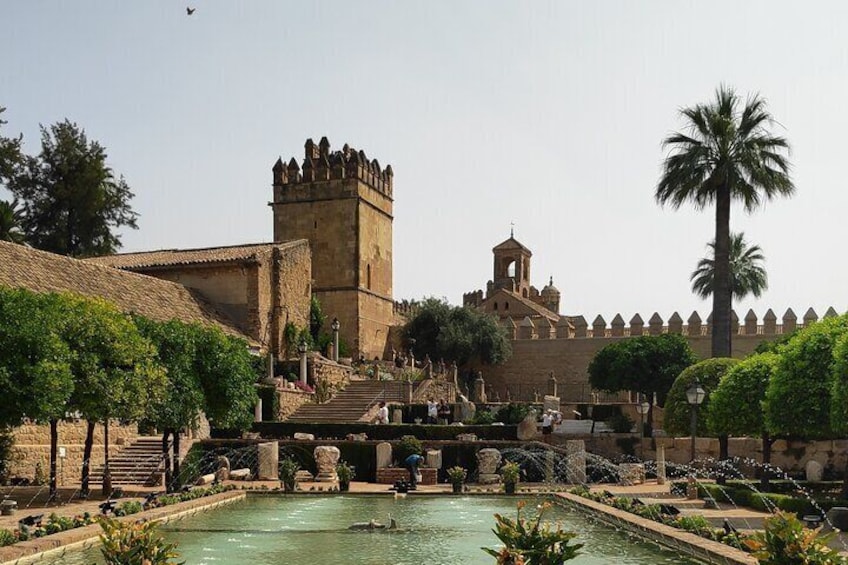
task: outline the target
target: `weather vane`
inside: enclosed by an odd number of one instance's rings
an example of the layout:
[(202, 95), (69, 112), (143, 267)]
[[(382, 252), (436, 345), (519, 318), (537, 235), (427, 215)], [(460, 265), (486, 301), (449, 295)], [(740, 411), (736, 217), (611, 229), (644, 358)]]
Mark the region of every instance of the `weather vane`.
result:
[(510, 237), (513, 238), (514, 236), (514, 222), (510, 222)]

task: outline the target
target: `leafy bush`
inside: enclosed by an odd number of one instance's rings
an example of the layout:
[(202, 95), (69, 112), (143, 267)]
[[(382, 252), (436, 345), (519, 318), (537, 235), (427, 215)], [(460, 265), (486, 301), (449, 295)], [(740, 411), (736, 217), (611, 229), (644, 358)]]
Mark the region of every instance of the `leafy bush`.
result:
[(479, 410), (475, 412), (475, 414), (471, 424), (476, 425), (489, 425), (493, 423), (496, 419), (495, 414), (488, 410)]
[(4, 546), (11, 545), (19, 541), (18, 536), (13, 532), (9, 530), (5, 529), (0, 529), (0, 547)]
[(797, 517), (790, 513), (779, 512), (775, 515), (765, 519), (765, 530), (757, 533), (742, 542), (763, 565), (791, 565), (795, 564), (814, 565), (836, 565), (845, 564), (846, 560), (835, 550), (828, 548), (827, 543), (832, 536), (821, 536), (818, 530), (811, 530), (804, 527)]
[(552, 505), (548, 501), (541, 505), (535, 521), (529, 521), (521, 517), (521, 510), (526, 504), (525, 500), (517, 503), (517, 515), (515, 521), (495, 513), (496, 526), (494, 532), (504, 545), (502, 549), (481, 548), (497, 559), (498, 565), (518, 564), (537, 565), (559, 565), (578, 556), (582, 544), (569, 544), (577, 534), (563, 531), (559, 525), (554, 531), (550, 525), (542, 522), (544, 512)]
[(100, 537), (102, 544), (101, 550), (107, 565), (177, 565), (172, 559), (180, 556), (175, 550), (177, 544), (166, 544), (157, 532), (158, 524), (154, 522), (147, 522), (123, 523), (106, 518), (101, 518), (100, 522), (103, 532)]
[(630, 433), (634, 424), (633, 420), (623, 413), (618, 414), (614, 415), (607, 421), (607, 425), (612, 429), (614, 433)]
[(300, 464), (292, 458), (285, 458), (279, 462), (279, 477), (284, 487), (287, 492), (294, 492), (297, 484), (296, 477), (297, 472), (300, 470)]
[(115, 516), (125, 516), (141, 512), (143, 510), (141, 502), (137, 501), (126, 501), (119, 506), (115, 511)]
[(519, 481), (520, 473), (520, 464), (512, 462), (507, 462), (501, 467), (502, 481), (506, 484), (515, 484)]
[(707, 436), (707, 417), (710, 401), (710, 395), (718, 386), (720, 379), (740, 360), (727, 358), (712, 358), (695, 364), (682, 371), (674, 381), (668, 394), (664, 409), (663, 429), (670, 435), (686, 435), (690, 434), (691, 414), (691, 407), (687, 402), (686, 391), (694, 382), (696, 378), (707, 395), (699, 408), (701, 412), (698, 421), (698, 436)]
[(447, 473), (450, 483), (456, 485), (462, 485), (465, 481), (467, 477), (467, 471), (463, 467), (455, 466), (447, 469)]
[(415, 436), (407, 435), (401, 438), (396, 450), (399, 464), (403, 465), (406, 458), (413, 454), (422, 454), (423, 451), (421, 442)]
[(530, 412), (531, 406), (525, 403), (513, 403), (511, 402), (505, 406), (502, 406), (495, 415), (495, 421), (502, 422), (506, 424), (519, 424), (527, 415)]

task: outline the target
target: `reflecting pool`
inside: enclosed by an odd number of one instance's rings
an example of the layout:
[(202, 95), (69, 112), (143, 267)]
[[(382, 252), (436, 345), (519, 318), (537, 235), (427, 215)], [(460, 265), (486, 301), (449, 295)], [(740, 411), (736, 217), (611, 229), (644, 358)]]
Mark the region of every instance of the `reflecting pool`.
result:
[[(494, 512), (514, 517), (518, 497), (473, 496), (459, 497), (414, 496), (403, 498), (352, 495), (348, 496), (256, 496), (164, 525), (161, 529), (168, 541), (179, 543), (180, 560), (192, 565), (246, 564), (253, 565), (278, 565), (288, 563), (319, 565), (359, 564), (368, 565), (451, 565), (492, 564), (495, 559), (482, 552), (481, 547), (497, 547), (499, 542), (492, 532)], [(587, 519), (576, 510), (555, 506), (545, 513), (546, 520), (562, 523), (564, 528), (579, 533), (577, 541), (586, 544), (580, 557), (570, 562), (576, 565), (691, 564), (696, 562)], [(63, 565), (87, 565), (104, 562), (97, 547), (51, 562)], [(372, 520), (387, 524), (390, 516), (398, 522), (398, 531), (357, 531), (347, 529), (351, 524)], [(529, 498), (526, 511), (539, 503), (542, 498)]]

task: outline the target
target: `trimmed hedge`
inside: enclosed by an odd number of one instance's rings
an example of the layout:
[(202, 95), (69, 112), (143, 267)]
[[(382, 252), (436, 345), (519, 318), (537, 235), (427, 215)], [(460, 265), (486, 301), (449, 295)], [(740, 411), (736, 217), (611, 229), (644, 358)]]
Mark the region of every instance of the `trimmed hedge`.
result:
[[(412, 435), (423, 441), (430, 440), (452, 441), (460, 434), (475, 434), (480, 440), (517, 441), (517, 425), (489, 426), (468, 425), (468, 426), (397, 424), (382, 425), (363, 423), (304, 423), (282, 422), (259, 422), (253, 424), (252, 430), (267, 439), (281, 439), (293, 437), (295, 432), (310, 433), (319, 438), (344, 439), (348, 434), (365, 433), (369, 439), (385, 441), (401, 439), (404, 435)], [(241, 433), (224, 430), (212, 430), (212, 438), (233, 439), (240, 437)]]
[[(770, 512), (776, 508), (783, 511), (792, 512), (799, 515), (820, 513), (819, 508), (825, 512), (835, 506), (848, 506), (848, 501), (831, 498), (810, 498), (783, 494), (758, 492), (740, 485), (736, 486), (728, 485), (724, 487), (710, 483), (703, 483), (698, 485), (698, 495), (703, 498), (710, 497), (721, 503), (730, 503), (761, 511)], [(675, 483), (676, 487), (685, 489), (685, 482)]]

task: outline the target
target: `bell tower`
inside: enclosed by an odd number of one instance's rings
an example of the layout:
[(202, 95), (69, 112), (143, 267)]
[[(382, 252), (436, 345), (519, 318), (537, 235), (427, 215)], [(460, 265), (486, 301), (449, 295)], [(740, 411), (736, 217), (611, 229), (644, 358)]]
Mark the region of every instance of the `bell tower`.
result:
[(274, 242), (309, 239), (312, 254), (313, 292), (317, 297), (328, 320), (339, 318), (341, 337), (355, 355), (361, 354), (370, 359), (385, 354), (389, 328), (393, 319), (392, 272), (393, 172), (391, 165), (382, 168), (376, 159), (369, 160), (364, 151), (355, 149), (346, 144), (338, 151), (330, 151), (330, 142), (324, 136), (317, 145), (310, 139), (306, 140), (304, 158), (300, 165), (294, 157), (286, 164), (279, 158), (272, 169), (273, 189)]
[(493, 272), (493, 279), (494, 289), (503, 288), (517, 293), (523, 297), (530, 298), (530, 260), (532, 256), (532, 252), (514, 238), (514, 234), (511, 229), (510, 238), (493, 248), (494, 263)]

